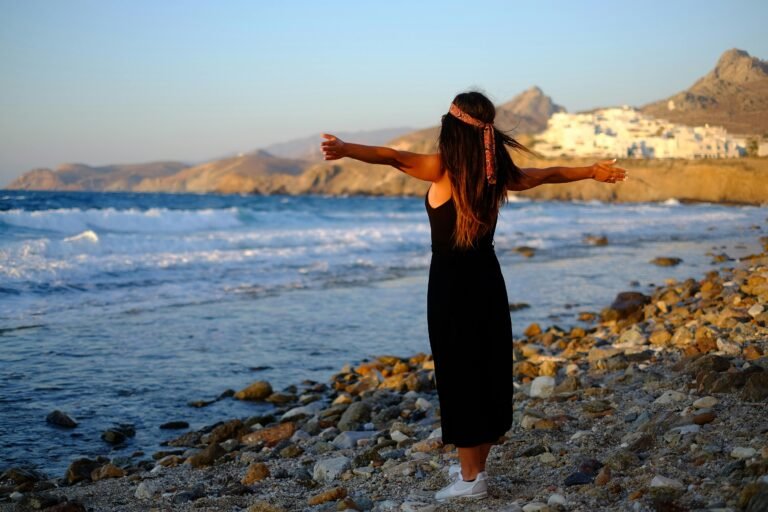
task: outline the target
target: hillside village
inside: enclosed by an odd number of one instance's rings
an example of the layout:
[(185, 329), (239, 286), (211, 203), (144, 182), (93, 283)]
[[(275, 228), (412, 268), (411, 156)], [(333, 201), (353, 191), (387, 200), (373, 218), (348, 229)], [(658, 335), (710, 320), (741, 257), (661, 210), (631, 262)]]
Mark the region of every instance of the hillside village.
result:
[(724, 127), (706, 125), (693, 127), (675, 123), (648, 115), (628, 106), (600, 109), (587, 113), (554, 113), (549, 120), (547, 128), (537, 139), (536, 150), (542, 154), (550, 157), (571, 156), (575, 157), (590, 156), (626, 158), (729, 158), (747, 156), (747, 138), (730, 136)]

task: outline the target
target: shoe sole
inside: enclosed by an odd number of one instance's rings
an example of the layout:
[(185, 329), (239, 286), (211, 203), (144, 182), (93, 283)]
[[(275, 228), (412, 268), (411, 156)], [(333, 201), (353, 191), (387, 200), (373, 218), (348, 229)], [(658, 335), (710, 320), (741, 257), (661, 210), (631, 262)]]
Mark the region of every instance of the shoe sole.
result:
[(487, 492), (479, 493), (474, 495), (470, 495), (454, 496), (441, 499), (437, 499), (435, 500), (441, 503), (449, 500), (464, 499), (468, 499), (477, 500), (482, 499), (487, 497), (488, 493)]

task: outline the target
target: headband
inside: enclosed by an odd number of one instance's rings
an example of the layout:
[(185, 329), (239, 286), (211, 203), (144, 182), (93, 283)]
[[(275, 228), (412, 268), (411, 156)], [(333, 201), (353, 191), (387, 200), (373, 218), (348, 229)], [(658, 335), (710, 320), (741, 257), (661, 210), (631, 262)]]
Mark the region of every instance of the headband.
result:
[(483, 128), (485, 159), (485, 164), (486, 178), (489, 184), (496, 184), (495, 161), (495, 141), (493, 123), (486, 123), (475, 118), (461, 110), (455, 103), (452, 103), (448, 112), (461, 121), (476, 127)]

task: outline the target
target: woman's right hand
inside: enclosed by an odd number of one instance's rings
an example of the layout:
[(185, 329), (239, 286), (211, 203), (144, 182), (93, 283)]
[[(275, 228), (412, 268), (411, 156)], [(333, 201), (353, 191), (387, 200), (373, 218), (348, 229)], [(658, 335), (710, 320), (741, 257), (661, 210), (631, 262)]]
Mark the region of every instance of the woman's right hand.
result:
[(321, 136), (328, 140), (321, 142), (321, 150), (323, 151), (325, 160), (333, 160), (342, 158), (347, 156), (345, 142), (333, 135), (324, 133)]
[(592, 178), (598, 181), (609, 183), (615, 183), (619, 181), (624, 181), (629, 176), (625, 169), (618, 167), (614, 167), (616, 162), (616, 158), (609, 160), (602, 160), (591, 165)]

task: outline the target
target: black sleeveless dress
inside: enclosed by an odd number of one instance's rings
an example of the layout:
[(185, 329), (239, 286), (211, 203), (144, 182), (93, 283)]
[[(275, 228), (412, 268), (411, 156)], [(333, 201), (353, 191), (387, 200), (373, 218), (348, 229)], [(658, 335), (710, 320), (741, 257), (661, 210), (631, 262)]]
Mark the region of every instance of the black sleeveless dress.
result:
[(477, 241), (475, 248), (464, 250), (454, 248), (452, 239), (455, 227), (456, 211), (453, 198), (433, 209), (425, 196), (425, 203), (431, 227), (432, 255), (429, 273), (427, 304), (429, 339), (435, 365), (435, 378), (439, 401), (443, 443), (467, 448), (488, 442), (495, 443), (512, 425), (513, 364), (512, 328), (505, 282), (493, 246), (494, 226), (490, 233)]

